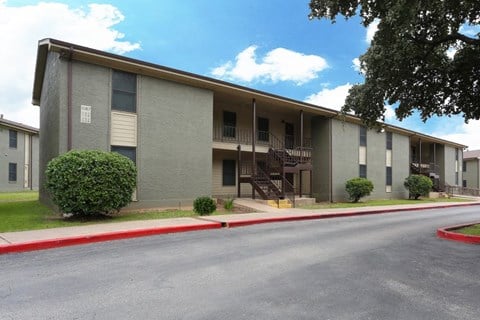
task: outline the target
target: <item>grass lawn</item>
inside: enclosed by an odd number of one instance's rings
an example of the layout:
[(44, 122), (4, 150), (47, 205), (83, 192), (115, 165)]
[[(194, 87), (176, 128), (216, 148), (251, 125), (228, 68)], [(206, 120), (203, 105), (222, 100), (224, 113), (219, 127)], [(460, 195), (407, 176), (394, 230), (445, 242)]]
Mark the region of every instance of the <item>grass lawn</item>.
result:
[(443, 202), (468, 202), (472, 200), (461, 198), (438, 198), (434, 199), (428, 198), (422, 198), (417, 200), (403, 199), (379, 200), (370, 200), (360, 201), (357, 203), (348, 202), (328, 203), (322, 203), (311, 205), (303, 206), (299, 208), (306, 209), (318, 209), (341, 208), (350, 208), (357, 207), (376, 206), (395, 205), (418, 204), (426, 203)]
[[(38, 192), (19, 192), (17, 193), (0, 193), (0, 232), (8, 232), (51, 228), (113, 222), (119, 222), (137, 220), (162, 219), (168, 218), (191, 217), (199, 216), (191, 210), (174, 210), (124, 213), (110, 217), (102, 216), (96, 216), (88, 218), (76, 219), (63, 219), (61, 215), (54, 212), (38, 202)], [(225, 214), (226, 212), (219, 213), (215, 212), (214, 214)]]
[(25, 201), (33, 201), (38, 199), (38, 192), (34, 191), (25, 191), (23, 192), (0, 192), (0, 203), (4, 202)]
[[(130, 221), (135, 220), (163, 219), (167, 218), (194, 217), (199, 216), (191, 210), (173, 210), (124, 213), (112, 216), (94, 216), (86, 218), (75, 218), (65, 219), (59, 214), (39, 203), (38, 198), (38, 192), (17, 192), (15, 193), (0, 193), (0, 232), (7, 232), (73, 226), (101, 223)], [(328, 203), (302, 207), (306, 209), (337, 208), (344, 208), (364, 206), (375, 206), (437, 202), (470, 201), (465, 199), (453, 198), (451, 199), (431, 199), (409, 200), (372, 200), (356, 203)], [(213, 213), (214, 215), (231, 213), (222, 209)]]
[(480, 236), (480, 224), (476, 224), (476, 225), (469, 226), (464, 228), (453, 230), (456, 232), (468, 235), (471, 235)]

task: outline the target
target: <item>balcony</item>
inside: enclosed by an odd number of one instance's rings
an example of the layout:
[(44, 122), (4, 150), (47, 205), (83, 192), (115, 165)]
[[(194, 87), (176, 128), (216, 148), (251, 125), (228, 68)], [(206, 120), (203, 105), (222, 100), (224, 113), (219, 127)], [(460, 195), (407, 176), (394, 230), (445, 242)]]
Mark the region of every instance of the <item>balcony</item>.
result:
[[(242, 128), (230, 126), (215, 126), (213, 132), (213, 141), (218, 142), (246, 145), (252, 145), (252, 130), (249, 128)], [(259, 146), (272, 147), (271, 148), (296, 150), (300, 149), (300, 137), (296, 136), (283, 136), (281, 140), (268, 131), (257, 131), (255, 143)], [(311, 149), (311, 138), (303, 138), (303, 149)]]

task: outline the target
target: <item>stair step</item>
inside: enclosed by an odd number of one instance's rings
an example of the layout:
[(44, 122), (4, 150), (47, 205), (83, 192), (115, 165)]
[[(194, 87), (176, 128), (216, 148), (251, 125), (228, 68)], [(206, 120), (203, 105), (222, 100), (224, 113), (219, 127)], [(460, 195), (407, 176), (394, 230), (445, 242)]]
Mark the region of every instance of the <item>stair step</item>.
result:
[(277, 204), (277, 200), (268, 200), (267, 203), (269, 206), (277, 208), (291, 208), (293, 207), (291, 202), (287, 199), (282, 199), (278, 201), (278, 203)]

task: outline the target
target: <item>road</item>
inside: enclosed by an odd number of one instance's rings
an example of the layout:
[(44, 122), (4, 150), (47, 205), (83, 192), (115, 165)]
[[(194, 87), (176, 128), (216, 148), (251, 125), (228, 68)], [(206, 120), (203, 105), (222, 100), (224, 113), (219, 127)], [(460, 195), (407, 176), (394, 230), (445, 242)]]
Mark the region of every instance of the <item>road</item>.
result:
[(436, 319), (480, 319), (480, 247), (436, 238), (435, 231), (439, 227), (480, 219), (480, 207), (468, 207), (396, 213), (358, 217), (258, 225), (248, 227), (156, 236), (0, 256), (0, 319), (265, 319)]

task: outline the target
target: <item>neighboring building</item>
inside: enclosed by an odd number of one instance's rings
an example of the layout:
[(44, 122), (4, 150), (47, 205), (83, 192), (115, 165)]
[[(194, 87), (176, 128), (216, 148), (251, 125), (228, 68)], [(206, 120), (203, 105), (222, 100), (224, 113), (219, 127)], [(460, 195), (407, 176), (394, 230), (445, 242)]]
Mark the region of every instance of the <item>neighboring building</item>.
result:
[[(394, 126), (385, 125), (379, 130), (365, 129), (358, 117), (341, 114), (337, 111), (205, 77), (52, 39), (44, 39), (39, 42), (33, 92), (33, 104), (40, 106), (41, 129), (40, 144), (40, 186), (44, 180), (43, 172), (49, 160), (72, 149), (95, 149), (116, 151), (130, 157), (138, 167), (137, 201), (131, 207), (143, 208), (150, 207), (188, 205), (198, 196), (209, 195), (219, 197), (238, 196), (276, 199), (285, 197), (293, 200), (293, 195), (314, 197), (319, 201), (340, 201), (346, 198), (345, 181), (361, 175), (373, 181), (375, 188), (371, 198), (404, 198), (408, 196), (402, 182), (412, 172), (431, 176), (439, 189), (445, 184), (458, 185), (462, 178), (461, 166), (463, 145), (447, 141)], [(40, 188), (41, 201), (48, 202), (47, 194)]]
[(39, 172), (39, 162), (38, 158), (39, 152), (39, 130), (35, 128), (19, 123), (7, 120), (1, 114), (0, 119), (0, 138), (1, 136), (0, 155), (2, 160), (0, 163), (0, 192), (30, 190), (38, 190)]
[(480, 189), (480, 150), (473, 150), (471, 151), (463, 151), (463, 181), (462, 186), (468, 188)]

